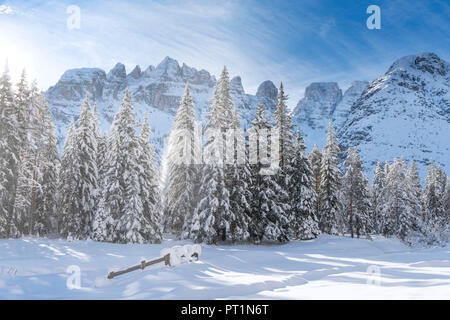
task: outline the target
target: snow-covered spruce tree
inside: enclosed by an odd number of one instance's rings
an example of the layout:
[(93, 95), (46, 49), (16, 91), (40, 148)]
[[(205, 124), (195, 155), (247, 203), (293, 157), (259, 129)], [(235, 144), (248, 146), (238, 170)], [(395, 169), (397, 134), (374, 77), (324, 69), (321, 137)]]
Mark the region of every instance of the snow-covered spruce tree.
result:
[(197, 243), (204, 242), (210, 244), (216, 244), (219, 239), (223, 239), (231, 225), (226, 223), (230, 221), (230, 216), (229, 193), (225, 185), (224, 166), (219, 164), (220, 159), (219, 152), (216, 150), (220, 147), (213, 142), (211, 142), (205, 146), (205, 157), (208, 157), (209, 162), (204, 165), (201, 174), (201, 182), (199, 192), (202, 198), (198, 204), (193, 217), (191, 226), (190, 235)]
[(374, 175), (372, 188), (371, 193), (371, 200), (372, 204), (371, 211), (371, 224), (372, 228), (371, 231), (377, 234), (381, 233), (382, 228), (382, 224), (383, 212), (385, 203), (384, 198), (385, 179), (386, 179), (384, 168), (382, 166), (379, 160), (374, 171)]
[(138, 124), (135, 118), (134, 109), (129, 91), (126, 89), (125, 94), (121, 107), (115, 117), (111, 129), (111, 133), (105, 178), (105, 183), (103, 196), (104, 216), (111, 217), (115, 222), (114, 235), (111, 237), (114, 242), (125, 243), (143, 243), (149, 241), (150, 226), (144, 212), (144, 206), (140, 192), (141, 191), (139, 178), (140, 170), (139, 156), (141, 153), (139, 139), (135, 134), (135, 129)]
[(9, 131), (2, 134), (0, 163), (4, 164), (5, 171), (0, 171), (0, 177), (4, 177), (6, 185), (5, 191), (9, 190), (10, 199), (5, 199), (1, 208), (7, 207), (5, 217), (8, 227), (8, 236), (16, 237), (22, 234), (31, 234), (40, 235), (50, 231), (51, 227), (50, 214), (54, 212), (55, 178), (57, 173), (58, 157), (54, 147), (51, 133), (47, 128), (53, 124), (44, 96), (37, 88), (35, 83), (29, 88), (26, 79), (26, 75), (24, 71), (18, 84), (16, 92), (13, 94), (7, 71), (2, 78), (2, 97), (1, 128)]
[(278, 158), (280, 168), (276, 174), (276, 178), (281, 191), (278, 194), (278, 205), (282, 211), (279, 218), (279, 221), (288, 234), (290, 233), (289, 226), (291, 218), (294, 214), (291, 210), (291, 194), (289, 194), (289, 190), (291, 187), (291, 179), (294, 173), (294, 169), (291, 164), (294, 156), (294, 150), (295, 136), (291, 119), (286, 103), (288, 97), (284, 94), (283, 84), (281, 83), (278, 92), (278, 102), (274, 113), (275, 125), (275, 133), (278, 139)]
[(33, 214), (31, 206), (32, 197), (35, 197), (38, 186), (37, 175), (39, 174), (36, 161), (36, 151), (34, 147), (37, 135), (33, 130), (31, 122), (36, 118), (36, 111), (31, 102), (31, 93), (27, 83), (25, 70), (23, 71), (14, 94), (14, 110), (16, 122), (16, 133), (18, 137), (18, 171), (17, 184), (13, 212), (18, 229), (19, 234), (31, 234), (32, 222)]
[(102, 195), (99, 200), (94, 216), (92, 224), (92, 234), (91, 236), (93, 240), (101, 242), (109, 242), (113, 241), (115, 221), (109, 213), (110, 212), (105, 210), (105, 199)]
[[(31, 234), (31, 227), (29, 227), (33, 213), (29, 212), (31, 200), (29, 194), (34, 193), (37, 186), (36, 177), (37, 172), (34, 153), (32, 149), (33, 139), (28, 136), (27, 132), (31, 125), (31, 120), (35, 115), (35, 110), (33, 110), (30, 97), (31, 93), (27, 83), (25, 70), (23, 70), (19, 81), (16, 86), (16, 90), (14, 94), (14, 110), (16, 121), (17, 136), (19, 141), (18, 148), (19, 152), (18, 173), (18, 177), (17, 186), (14, 203), (14, 214), (17, 220), (19, 233)], [(29, 132), (33, 134), (34, 132)]]
[(313, 174), (309, 160), (304, 153), (306, 149), (303, 139), (298, 129), (296, 137), (296, 142), (294, 146), (294, 155), (291, 163), (292, 171), (292, 175), (290, 179), (289, 192), (291, 200), (290, 221), (290, 233), (297, 239), (304, 240), (316, 238), (320, 233), (317, 218), (315, 214), (316, 194), (314, 190), (314, 181)]
[(427, 173), (425, 181), (424, 208), (424, 220), (427, 225), (432, 227), (437, 228), (441, 221), (442, 216), (444, 216), (444, 204), (443, 204), (446, 180), (446, 176), (442, 169), (437, 165), (432, 160), (427, 169)]
[(107, 133), (102, 133), (101, 132), (97, 138), (97, 154), (96, 156), (98, 168), (98, 185), (99, 189), (102, 189), (103, 182), (105, 174), (106, 164), (107, 155), (108, 151), (108, 144), (109, 138)]
[(293, 129), (292, 121), (290, 115), (286, 102), (288, 100), (288, 96), (284, 92), (283, 84), (281, 82), (278, 92), (278, 102), (275, 108), (274, 114), (275, 126), (278, 132), (279, 146), (279, 164), (281, 168), (289, 168), (294, 152), (294, 147), (295, 135)]
[(397, 227), (397, 219), (405, 209), (405, 197), (404, 186), (406, 171), (406, 169), (401, 161), (397, 157), (389, 167), (386, 177), (385, 189), (384, 192), (386, 196), (385, 199), (385, 208), (383, 213), (382, 226), (382, 234), (385, 236), (390, 236), (395, 235)]
[(61, 211), (60, 224), (59, 230), (61, 235), (69, 239), (76, 239), (82, 231), (82, 218), (80, 214), (79, 202), (75, 193), (76, 183), (80, 178), (79, 166), (77, 165), (78, 159), (78, 155), (76, 141), (76, 130), (74, 121), (72, 120), (69, 125), (66, 136), (61, 161), (61, 167), (59, 175), (59, 196), (58, 196), (60, 203), (59, 207)]
[(380, 181), (380, 187), (377, 187), (379, 191), (379, 196), (377, 204), (377, 212), (378, 216), (376, 217), (377, 221), (375, 225), (376, 225), (376, 233), (385, 235), (386, 230), (389, 229), (392, 224), (390, 220), (388, 211), (387, 202), (388, 189), (387, 188), (389, 172), (390, 172), (390, 165), (387, 160), (384, 165), (383, 172), (380, 172), (380, 177), (383, 177)]
[(358, 238), (363, 234), (367, 234), (370, 229), (370, 212), (371, 206), (369, 194), (369, 184), (367, 178), (365, 177), (361, 161), (356, 149), (350, 148), (347, 153), (344, 163), (345, 172), (342, 178), (341, 187), (342, 185), (341, 192), (342, 214), (346, 223), (347, 229), (350, 233), (352, 238), (354, 237), (355, 233)]
[[(94, 104), (92, 115), (93, 116), (93, 120), (94, 134), (96, 142), (97, 148), (96, 158), (97, 168), (97, 186), (100, 191), (102, 188), (102, 184), (104, 173), (104, 164), (106, 159), (106, 155), (108, 147), (107, 144), (108, 138), (107, 133), (102, 133), (101, 129), (101, 125), (99, 112), (96, 104)], [(97, 192), (97, 202), (99, 202), (101, 197), (101, 192)]]
[(444, 213), (445, 211), (444, 217), (446, 218), (448, 230), (450, 231), (450, 177), (447, 176), (447, 180), (445, 190), (444, 197)]
[[(416, 234), (423, 233), (423, 223), (422, 218), (423, 214), (422, 195), (423, 191), (420, 182), (419, 176), (414, 162), (412, 162), (411, 166), (407, 169), (404, 183), (406, 206), (406, 210), (402, 213), (398, 219), (397, 231), (396, 232), (400, 238), (409, 242), (415, 241), (411, 238)], [(406, 168), (406, 162), (402, 157), (401, 161), (403, 166)]]
[(169, 137), (168, 155), (166, 163), (167, 169), (167, 187), (166, 191), (167, 205), (167, 211), (166, 226), (168, 231), (173, 232), (182, 238), (189, 238), (191, 219), (196, 206), (196, 192), (198, 191), (197, 180), (201, 156), (201, 145), (199, 142), (198, 131), (195, 119), (194, 103), (190, 91), (189, 84), (186, 84), (185, 90), (179, 107), (174, 119), (171, 133)]
[(269, 131), (271, 127), (270, 123), (266, 116), (265, 110), (262, 104), (259, 103), (255, 112), (255, 118), (251, 121), (251, 125), (248, 130), (249, 138), (249, 159), (252, 182), (250, 189), (253, 195), (253, 201), (251, 205), (251, 211), (250, 215), (251, 219), (249, 227), (250, 238), (254, 241), (260, 241), (263, 233), (263, 221), (264, 217), (261, 215), (259, 197), (262, 186), (263, 175), (261, 174), (261, 170), (268, 165), (269, 147)]
[(393, 164), (389, 166), (389, 172), (386, 178), (386, 184), (385, 188), (386, 196), (386, 212), (384, 216), (383, 227), (383, 234), (386, 236), (396, 235), (401, 239), (407, 241), (411, 233), (418, 231), (419, 224), (418, 219), (417, 209), (414, 204), (414, 200), (415, 196), (409, 180), (407, 176), (406, 164), (404, 159), (394, 159)]
[(449, 195), (448, 194), (449, 184), (449, 179), (442, 169), (432, 161), (428, 167), (425, 182), (425, 191), (423, 197), (423, 212), (422, 231), (427, 244), (442, 243), (448, 243), (450, 227), (450, 222), (449, 218), (450, 212), (448, 204)]
[(104, 180), (105, 176), (106, 166), (108, 150), (108, 144), (109, 138), (106, 132), (104, 133), (98, 137), (97, 157), (98, 169), (98, 186), (100, 191), (99, 194), (99, 200), (101, 197), (101, 190), (103, 190)]
[(144, 215), (148, 222), (148, 237), (147, 241), (151, 243), (160, 243), (162, 239), (162, 220), (159, 183), (159, 173), (156, 166), (156, 154), (154, 148), (149, 139), (150, 129), (147, 116), (145, 116), (144, 121), (141, 127), (141, 131), (138, 137), (139, 141), (139, 149), (140, 153), (138, 154), (140, 194), (143, 206)]
[(60, 167), (60, 161), (58, 151), (56, 129), (48, 104), (43, 93), (32, 90), (32, 103), (35, 107), (37, 111), (37, 115), (33, 130), (38, 134), (38, 139), (33, 147), (37, 149), (38, 176), (38, 188), (32, 193), (31, 210), (34, 224), (31, 229), (34, 235), (41, 235), (51, 233), (57, 231), (58, 223), (57, 208), (58, 178)]
[(342, 220), (340, 216), (341, 206), (339, 195), (340, 191), (342, 174), (338, 167), (338, 156), (339, 148), (335, 137), (334, 136), (334, 129), (330, 120), (327, 135), (327, 143), (322, 153), (321, 172), (320, 197), (320, 212), (321, 210), (319, 225), (322, 232), (330, 234), (338, 234), (342, 229)]
[(316, 198), (314, 204), (314, 212), (319, 222), (320, 220), (320, 194), (321, 172), (321, 167), (322, 155), (317, 145), (318, 144), (314, 144), (313, 150), (309, 153), (308, 158), (311, 165), (312, 174), (313, 182), (313, 188), (316, 194)]
[(256, 118), (251, 122), (251, 126), (249, 130), (249, 157), (251, 165), (252, 181), (251, 189), (253, 196), (251, 219), (249, 227), (249, 232), (251, 237), (256, 244), (262, 241), (273, 241), (286, 242), (288, 238), (282, 226), (280, 219), (280, 215), (285, 213), (279, 205), (278, 198), (280, 193), (285, 191), (278, 185), (275, 174), (270, 174), (273, 170), (268, 170), (270, 165), (271, 153), (271, 125), (267, 119), (262, 105), (259, 105), (256, 111)]
[(244, 134), (241, 128), (240, 119), (236, 108), (234, 111), (234, 129), (227, 131), (227, 143), (233, 143), (227, 148), (227, 152), (231, 152), (228, 161), (231, 166), (228, 172), (227, 182), (230, 195), (231, 224), (230, 229), (230, 236), (233, 242), (240, 241), (250, 241), (249, 225), (251, 220), (253, 196), (251, 189), (252, 181), (251, 171), (249, 163)]
[(94, 105), (93, 116), (94, 130), (97, 147), (96, 161), (97, 163), (97, 190), (95, 196), (95, 210), (93, 214), (92, 229), (91, 238), (96, 241), (105, 242), (109, 242), (113, 240), (115, 222), (109, 213), (105, 211), (105, 207), (103, 194), (105, 185), (105, 177), (107, 165), (108, 145), (108, 137), (107, 133), (101, 133), (100, 126), (99, 113), (96, 105)]
[[(14, 107), (12, 111), (15, 118), (15, 127), (18, 140), (17, 143), (17, 175), (13, 205), (11, 215), (14, 219), (16, 232), (15, 236), (22, 234), (34, 234), (39, 235), (50, 231), (51, 228), (50, 223), (49, 211), (53, 212), (54, 208), (47, 210), (38, 207), (42, 202), (45, 197), (44, 183), (52, 180), (56, 173), (57, 167), (57, 158), (48, 159), (46, 151), (48, 151), (46, 142), (48, 137), (45, 133), (49, 133), (44, 126), (51, 124), (52, 120), (45, 112), (49, 110), (44, 97), (37, 88), (35, 82), (29, 89), (26, 79), (25, 71), (23, 71), (14, 96)], [(54, 172), (49, 172), (48, 166), (56, 165)], [(46, 203), (53, 197), (54, 193), (50, 196), (47, 192), (48, 197)]]
[[(231, 95), (229, 74), (226, 67), (225, 65), (217, 83), (214, 90), (213, 97), (211, 101), (211, 108), (210, 115), (214, 114), (214, 121), (221, 130), (225, 134), (226, 130), (233, 127), (233, 101)], [(226, 154), (222, 154), (223, 158)]]
[(425, 209), (424, 216), (424, 222), (428, 224), (434, 224), (435, 218), (438, 214), (438, 211), (440, 199), (438, 199), (436, 188), (436, 174), (435, 165), (432, 159), (431, 162), (428, 166), (427, 170), (427, 174), (425, 180), (424, 208)]
[(215, 243), (219, 240), (226, 240), (227, 235), (230, 235), (231, 217), (231, 213), (229, 199), (229, 191), (226, 184), (227, 171), (229, 167), (226, 163), (226, 131), (233, 127), (233, 105), (230, 91), (229, 76), (225, 66), (216, 85), (204, 132), (205, 140), (203, 156), (204, 164), (201, 172), (201, 176), (199, 192), (201, 199), (196, 208), (196, 212), (192, 220), (191, 237), (197, 242)]
[(409, 189), (409, 197), (411, 209), (413, 214), (415, 214), (415, 224), (414, 228), (418, 230), (422, 227), (423, 223), (424, 210), (423, 205), (423, 196), (424, 192), (421, 184), (418, 171), (416, 165), (414, 161), (412, 161), (410, 166), (407, 171), (406, 178), (406, 183)]
[(384, 175), (386, 179), (388, 175), (390, 170), (390, 165), (388, 161), (386, 161), (384, 167)]
[(44, 95), (37, 87), (34, 81), (29, 89), (24, 71), (18, 84), (15, 96), (16, 104), (16, 113), (21, 139), (20, 148), (20, 157), (17, 189), (15, 203), (15, 212), (18, 219), (20, 232), (24, 234), (42, 235), (53, 231), (55, 224), (52, 216), (55, 211), (56, 200), (55, 195), (59, 162), (56, 143), (55, 127)]
[(18, 237), (18, 231), (17, 220), (14, 214), (14, 205), (16, 194), (18, 179), (19, 153), (20, 151), (19, 147), (20, 143), (18, 133), (18, 126), (14, 104), (14, 98), (8, 69), (6, 65), (4, 72), (0, 78), (0, 238)]
[(445, 206), (444, 199), (447, 180), (447, 176), (442, 167), (436, 164), (436, 188), (437, 194), (440, 200), (439, 202), (438, 211), (438, 220), (439, 228), (441, 228), (445, 225), (448, 224), (448, 212), (445, 212)]
[(76, 201), (79, 203), (75, 206), (80, 209), (81, 225), (81, 233), (75, 236), (80, 239), (86, 239), (90, 237), (92, 232), (92, 227), (93, 217), (96, 207), (98, 187), (97, 142), (97, 133), (96, 120), (89, 103), (87, 94), (81, 106), (80, 116), (78, 119), (78, 125), (75, 142), (78, 162), (76, 165), (79, 167), (79, 180), (76, 181), (75, 189)]

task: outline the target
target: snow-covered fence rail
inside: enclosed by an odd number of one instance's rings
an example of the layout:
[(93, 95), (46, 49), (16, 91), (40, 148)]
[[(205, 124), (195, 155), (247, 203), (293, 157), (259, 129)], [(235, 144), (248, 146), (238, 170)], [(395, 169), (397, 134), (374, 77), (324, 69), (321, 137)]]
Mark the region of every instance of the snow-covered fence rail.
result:
[(151, 265), (157, 264), (162, 262), (166, 262), (165, 263), (166, 266), (170, 266), (170, 254), (171, 253), (167, 254), (163, 257), (154, 260), (148, 261), (148, 262), (144, 260), (139, 264), (131, 267), (124, 270), (114, 272), (110, 272), (106, 278), (111, 279), (117, 276), (134, 271), (141, 269), (142, 270)]
[(108, 274), (107, 279), (112, 279), (117, 276), (134, 271), (138, 270), (142, 270), (151, 265), (152, 265), (164, 262), (166, 266), (176, 266), (184, 262), (192, 262), (195, 258), (198, 262), (201, 251), (201, 247), (198, 245), (186, 245), (184, 246), (176, 246), (172, 248), (166, 248), (161, 251), (161, 258), (156, 259), (149, 261), (142, 260), (140, 264), (131, 267), (124, 270), (116, 271), (112, 271)]

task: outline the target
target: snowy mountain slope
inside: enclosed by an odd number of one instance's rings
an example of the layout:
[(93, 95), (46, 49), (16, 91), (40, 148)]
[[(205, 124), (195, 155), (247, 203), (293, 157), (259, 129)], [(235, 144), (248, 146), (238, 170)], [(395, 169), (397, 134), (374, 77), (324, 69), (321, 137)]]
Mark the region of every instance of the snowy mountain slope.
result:
[(317, 83), (317, 82), (309, 85), (305, 90), (305, 96), (298, 103), (292, 114), (293, 116), (293, 123), (299, 127), (305, 136), (305, 140), (309, 149), (315, 142), (322, 148), (325, 141), (322, 141), (325, 136), (328, 120), (332, 117), (332, 113), (336, 106), (342, 100), (342, 91), (336, 82), (331, 82)]
[(292, 114), (294, 125), (298, 126), (304, 134), (308, 150), (316, 143), (321, 149), (325, 144), (326, 130), (328, 126), (328, 121), (332, 120), (335, 127), (340, 127), (346, 121), (351, 107), (369, 84), (364, 81), (354, 81), (343, 95), (342, 91), (336, 82), (320, 82), (310, 84), (305, 90), (305, 96), (298, 103)]
[[(0, 240), (0, 299), (316, 299), (448, 299), (450, 291), (450, 262), (448, 258), (449, 247), (437, 247), (425, 249), (411, 248), (394, 239), (376, 237), (373, 241), (321, 235), (318, 239), (307, 241), (295, 241), (279, 246), (202, 246), (202, 253), (198, 262), (172, 267), (157, 265), (119, 276), (111, 280), (105, 279), (109, 271), (121, 269), (140, 263), (143, 258), (147, 260), (159, 257), (161, 249), (191, 242), (166, 240), (160, 245), (128, 245), (83, 241), (72, 241), (38, 238)], [(79, 266), (81, 289), (69, 289), (66, 282), (76, 269), (67, 270), (69, 266)]]
[(352, 105), (358, 100), (363, 92), (368, 86), (370, 82), (364, 81), (353, 81), (350, 86), (345, 92), (341, 100), (336, 106), (332, 113), (332, 117), (333, 125), (337, 128), (342, 127), (348, 117), (351, 110)]
[(375, 166), (377, 160), (390, 160), (395, 157), (403, 156), (408, 160), (415, 160), (422, 175), (431, 158), (442, 165), (447, 171), (450, 165), (450, 65), (431, 52), (417, 55), (406, 56), (394, 62), (384, 76), (380, 77), (372, 82), (352, 107), (348, 118), (338, 132), (339, 141), (345, 147), (357, 147), (366, 166), (371, 168)]
[[(180, 66), (176, 60), (167, 57), (155, 67), (151, 65), (143, 71), (138, 65), (127, 75), (125, 65), (118, 63), (106, 74), (103, 70), (96, 68), (88, 68), (74, 69), (66, 71), (57, 83), (48, 89), (46, 96), (55, 119), (61, 147), (70, 120), (78, 117), (81, 103), (88, 91), (90, 100), (97, 105), (100, 115), (103, 130), (108, 130), (115, 114), (118, 110), (126, 88), (130, 89), (138, 118), (142, 119), (145, 113), (149, 113), (149, 121), (153, 131), (152, 138), (158, 152), (162, 151), (164, 140), (170, 131), (173, 117), (178, 107), (186, 82), (190, 82), (191, 90), (196, 107), (196, 118), (204, 120), (216, 80), (209, 72), (192, 68), (184, 64)], [(273, 109), (276, 103), (276, 89), (270, 81), (263, 82), (256, 96), (250, 95), (245, 93), (240, 77), (234, 77), (231, 81), (232, 95), (236, 106), (241, 114), (243, 126), (246, 127), (253, 116), (255, 108), (260, 101), (269, 109)]]
[[(423, 54), (401, 58), (395, 62), (385, 75), (368, 84), (364, 81), (354, 81), (343, 94), (337, 83), (313, 83), (306, 88), (304, 98), (300, 100), (292, 113), (293, 124), (301, 128), (309, 151), (316, 142), (322, 148), (325, 144), (325, 137), (328, 120), (332, 120), (343, 148), (356, 146), (360, 152), (369, 176), (377, 160), (390, 160), (394, 157), (404, 156), (417, 161), (422, 175), (430, 157), (448, 168), (450, 159), (449, 144), (446, 138), (449, 132), (450, 98), (449, 64), (433, 54)], [(69, 121), (78, 117), (80, 106), (86, 92), (90, 92), (91, 101), (96, 103), (100, 113), (103, 130), (108, 130), (121, 101), (125, 88), (129, 88), (135, 103), (135, 107), (139, 120), (148, 112), (153, 138), (157, 152), (161, 154), (165, 139), (170, 131), (173, 117), (177, 109), (186, 81), (191, 84), (197, 119), (204, 121), (216, 80), (208, 71), (192, 68), (184, 64), (180, 66), (176, 60), (166, 57), (159, 65), (147, 67), (143, 72), (138, 65), (128, 75), (124, 65), (119, 63), (107, 73), (99, 68), (80, 68), (66, 71), (56, 85), (49, 88), (46, 95), (56, 122), (61, 147)], [(232, 96), (241, 116), (243, 128), (247, 128), (254, 115), (254, 111), (258, 103), (262, 103), (269, 113), (273, 113), (277, 100), (277, 88), (270, 80), (261, 83), (255, 96), (245, 93), (240, 76), (235, 76), (231, 81)]]

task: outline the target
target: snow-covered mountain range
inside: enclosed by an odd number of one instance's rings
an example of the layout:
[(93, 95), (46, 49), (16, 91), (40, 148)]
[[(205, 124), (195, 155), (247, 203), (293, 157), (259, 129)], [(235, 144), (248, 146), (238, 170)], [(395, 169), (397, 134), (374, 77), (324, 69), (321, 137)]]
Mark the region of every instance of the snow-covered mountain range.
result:
[(450, 168), (450, 64), (431, 53), (407, 56), (395, 61), (386, 73), (369, 84), (361, 95), (351, 107), (349, 115), (344, 123), (338, 130), (338, 136), (343, 147), (357, 147), (365, 162), (366, 166), (373, 167), (378, 159), (385, 160), (403, 156), (409, 160), (415, 160), (422, 174), (431, 159), (444, 166), (447, 172)]
[[(293, 123), (302, 129), (309, 150), (315, 142), (322, 148), (325, 143), (325, 135), (328, 121), (332, 120), (336, 128), (339, 140), (343, 147), (357, 147), (368, 171), (372, 170), (377, 160), (390, 160), (403, 155), (407, 159), (415, 159), (422, 174), (430, 157), (445, 167), (450, 168), (450, 70), (449, 64), (431, 53), (403, 57), (392, 64), (386, 74), (370, 83), (365, 81), (354, 81), (344, 93), (336, 82), (312, 83), (306, 88), (304, 97), (298, 103), (292, 113)], [(170, 131), (173, 117), (177, 109), (185, 84), (189, 81), (196, 108), (196, 115), (199, 120), (204, 120), (217, 79), (207, 71), (194, 69), (167, 56), (159, 65), (147, 67), (143, 72), (138, 65), (127, 74), (125, 66), (119, 63), (107, 73), (103, 69), (93, 68), (72, 69), (65, 72), (57, 83), (48, 89), (46, 95), (55, 119), (61, 144), (70, 120), (78, 117), (81, 103), (88, 91), (91, 101), (97, 105), (104, 131), (108, 129), (119, 106), (126, 87), (132, 93), (138, 120), (147, 112), (153, 132), (152, 138), (158, 152), (162, 151), (165, 139)], [(231, 79), (231, 90), (233, 98), (242, 118), (242, 124), (245, 129), (253, 117), (257, 104), (261, 103), (272, 114), (276, 103), (277, 89), (270, 79), (261, 83), (255, 95), (246, 94), (240, 76)]]
[[(81, 103), (88, 92), (92, 103), (96, 104), (99, 111), (103, 130), (108, 130), (115, 114), (119, 108), (126, 88), (128, 88), (133, 98), (138, 119), (142, 119), (146, 112), (149, 116), (149, 121), (153, 132), (153, 140), (159, 153), (162, 149), (165, 139), (170, 131), (173, 117), (178, 107), (186, 82), (189, 82), (196, 107), (196, 115), (199, 120), (205, 118), (216, 80), (209, 72), (192, 68), (183, 63), (181, 67), (176, 60), (167, 57), (155, 67), (151, 65), (143, 71), (138, 65), (127, 75), (124, 64), (118, 63), (107, 74), (103, 69), (93, 68), (72, 69), (65, 72), (57, 83), (48, 89), (46, 96), (56, 123), (60, 145), (62, 145), (68, 125), (72, 119), (78, 117)], [(256, 95), (246, 94), (242, 85), (241, 78), (237, 76), (231, 79), (231, 90), (234, 102), (243, 119), (243, 126), (247, 127), (257, 105), (260, 101), (269, 110), (274, 110), (276, 102), (277, 89), (271, 81), (265, 81), (259, 87)]]

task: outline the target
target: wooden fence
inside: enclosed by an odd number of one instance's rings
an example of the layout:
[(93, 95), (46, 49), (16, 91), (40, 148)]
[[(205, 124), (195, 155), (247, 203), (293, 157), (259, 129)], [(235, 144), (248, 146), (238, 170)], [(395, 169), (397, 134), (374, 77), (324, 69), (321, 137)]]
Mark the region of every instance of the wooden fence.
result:
[[(154, 260), (148, 261), (143, 260), (140, 264), (131, 267), (124, 270), (114, 272), (110, 272), (107, 277), (108, 279), (112, 279), (117, 276), (134, 271), (138, 270), (142, 270), (151, 265), (157, 264), (163, 262), (164, 262), (166, 266), (170, 266), (170, 253), (165, 255), (165, 256)], [(195, 252), (194, 252), (191, 257), (195, 257), (197, 261), (199, 258), (199, 254)], [(181, 258), (185, 258), (184, 254)]]

